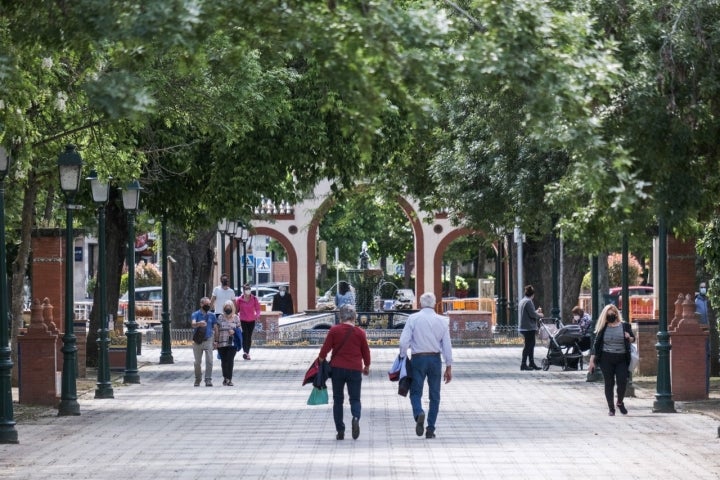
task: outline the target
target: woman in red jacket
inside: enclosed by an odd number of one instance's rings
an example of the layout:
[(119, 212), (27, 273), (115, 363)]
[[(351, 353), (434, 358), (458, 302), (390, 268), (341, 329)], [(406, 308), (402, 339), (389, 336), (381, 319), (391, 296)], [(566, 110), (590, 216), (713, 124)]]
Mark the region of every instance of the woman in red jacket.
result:
[(332, 327), (328, 333), (319, 355), (319, 360), (323, 361), (332, 350), (330, 363), (332, 370), (331, 378), (333, 390), (333, 415), (337, 433), (336, 440), (344, 440), (345, 425), (343, 419), (344, 388), (346, 384), (352, 416), (352, 438), (357, 439), (360, 433), (359, 422), (361, 414), (361, 392), (362, 374), (369, 375), (370, 353), (365, 331), (355, 326), (356, 314), (354, 305), (346, 304), (339, 309), (339, 319), (341, 323)]

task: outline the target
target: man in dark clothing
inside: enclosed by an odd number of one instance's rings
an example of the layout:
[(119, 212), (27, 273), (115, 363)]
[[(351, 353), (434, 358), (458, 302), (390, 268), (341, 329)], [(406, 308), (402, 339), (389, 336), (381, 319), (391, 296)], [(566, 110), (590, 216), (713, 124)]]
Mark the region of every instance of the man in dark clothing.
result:
[(279, 293), (273, 296), (272, 311), (281, 311), (283, 314), (283, 316), (290, 315), (294, 314), (294, 309), (293, 302), (291, 294), (287, 290), (287, 286), (279, 286)]

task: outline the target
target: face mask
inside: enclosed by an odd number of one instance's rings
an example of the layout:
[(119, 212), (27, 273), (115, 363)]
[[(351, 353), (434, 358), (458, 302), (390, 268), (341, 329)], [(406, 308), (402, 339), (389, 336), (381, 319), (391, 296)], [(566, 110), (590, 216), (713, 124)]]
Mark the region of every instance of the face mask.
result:
[(250, 289), (245, 289), (244, 292), (247, 295), (249, 295), (251, 291)]
[(206, 305), (208, 304), (202, 306), (202, 310), (206, 311), (206, 312), (210, 310), (210, 305)]
[(579, 315), (574, 315), (574, 317), (573, 317), (575, 321), (577, 321), (581, 318), (580, 317)]
[(221, 283), (223, 286), (227, 286), (229, 282), (227, 279), (223, 279), (222, 278)]
[(282, 298), (285, 294), (285, 293), (284, 291), (280, 291), (279, 293)]
[(700, 288), (700, 293), (701, 295), (705, 295), (707, 293), (707, 289), (705, 288)]
[(224, 311), (226, 314), (230, 314), (232, 313), (232, 309), (231, 308), (228, 308), (224, 309)]
[(613, 314), (609, 315), (607, 315), (607, 322), (609, 323), (613, 323), (617, 320), (617, 316)]

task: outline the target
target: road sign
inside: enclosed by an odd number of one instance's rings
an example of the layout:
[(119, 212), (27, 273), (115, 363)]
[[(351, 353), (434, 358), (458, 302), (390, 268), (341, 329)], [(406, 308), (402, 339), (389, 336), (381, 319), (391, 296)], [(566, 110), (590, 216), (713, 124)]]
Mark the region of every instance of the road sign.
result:
[(247, 268), (252, 269), (253, 269), (255, 264), (254, 255), (246, 255), (246, 260), (244, 257), (242, 260), (242, 265), (244, 268), (247, 264)]
[(256, 267), (256, 271), (258, 274), (263, 273), (271, 273), (271, 263), (272, 261), (270, 257), (258, 257), (255, 259)]

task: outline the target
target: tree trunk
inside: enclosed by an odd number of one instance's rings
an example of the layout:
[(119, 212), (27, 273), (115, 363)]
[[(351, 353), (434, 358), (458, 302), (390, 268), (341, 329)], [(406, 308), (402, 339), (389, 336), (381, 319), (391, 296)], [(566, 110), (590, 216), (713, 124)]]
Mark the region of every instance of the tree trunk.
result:
[(177, 261), (172, 266), (171, 307), (171, 323), (174, 328), (189, 328), (191, 314), (199, 308), (199, 300), (204, 296), (210, 296), (212, 292), (212, 275), (216, 262), (214, 253), (216, 234), (215, 229), (195, 234), (193, 242), (188, 242), (189, 235), (179, 230), (172, 225), (168, 225), (168, 252), (164, 256), (170, 255)]
[[(106, 296), (107, 314), (112, 316), (114, 321), (118, 321), (117, 315), (120, 295), (120, 279), (125, 265), (127, 252), (128, 234), (127, 216), (122, 206), (120, 192), (116, 189), (111, 189), (108, 203), (106, 207), (106, 259)], [(90, 324), (87, 339), (87, 366), (96, 366), (98, 358), (98, 346), (97, 341), (100, 324), (98, 305), (95, 301), (100, 298), (99, 285), (96, 285), (93, 297), (94, 301), (90, 316)]]
[(11, 310), (11, 352), (12, 361), (16, 368), (12, 368), (12, 383), (17, 386), (18, 378), (18, 356), (17, 339), (20, 329), (23, 325), (23, 315), (24, 285), (27, 274), (32, 242), (32, 231), (35, 221), (34, 205), (36, 201), (40, 183), (38, 180), (34, 169), (30, 169), (24, 191), (20, 240), (15, 259), (12, 263), (12, 275), (10, 288)]

